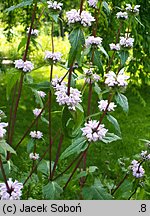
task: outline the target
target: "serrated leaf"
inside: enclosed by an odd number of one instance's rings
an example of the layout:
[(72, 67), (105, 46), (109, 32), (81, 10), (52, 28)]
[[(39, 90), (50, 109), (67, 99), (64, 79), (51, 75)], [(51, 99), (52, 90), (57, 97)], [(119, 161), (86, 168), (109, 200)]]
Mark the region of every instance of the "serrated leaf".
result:
[(16, 154), (16, 151), (8, 144), (7, 144), (5, 140), (0, 140), (0, 147), (4, 149), (4, 150), (9, 152), (13, 154)]
[(78, 28), (74, 29), (71, 33), (69, 37), (69, 39), (71, 46), (69, 54), (68, 63), (69, 68), (74, 62), (76, 60), (80, 62), (82, 48), (85, 42), (84, 35), (82, 29)]
[(89, 200), (112, 200), (113, 198), (111, 194), (109, 194), (103, 186), (99, 179), (95, 179), (94, 183), (93, 185), (89, 187), (84, 187), (83, 189), (83, 193), (82, 191), (84, 199)]
[(105, 144), (110, 143), (114, 141), (121, 140), (121, 138), (113, 133), (107, 133), (106, 135), (102, 140), (102, 142), (107, 143)]
[(125, 50), (121, 50), (119, 53), (119, 54), (121, 61), (121, 65), (124, 66), (129, 56), (129, 52)]
[(71, 145), (61, 154), (60, 159), (61, 160), (65, 159), (70, 156), (74, 154), (78, 154), (84, 151), (85, 151), (88, 146), (88, 143), (86, 139), (84, 138), (86, 137), (81, 137), (73, 140)]
[(126, 96), (120, 93), (118, 93), (115, 95), (115, 99), (118, 104), (122, 107), (124, 112), (128, 113), (129, 109), (128, 102), (128, 100)]
[(24, 0), (24, 1), (16, 5), (14, 5), (6, 9), (5, 12), (9, 12), (15, 10), (15, 9), (27, 6), (30, 6), (33, 2), (33, 0)]
[(47, 200), (51, 200), (58, 199), (63, 191), (63, 190), (57, 183), (57, 182), (52, 181), (47, 184), (48, 185), (43, 186), (43, 194), (44, 198), (49, 199)]
[(119, 136), (121, 136), (121, 132), (119, 124), (116, 118), (115, 119), (112, 115), (108, 114), (107, 117), (108, 121), (112, 123), (114, 126), (116, 130), (116, 134), (117, 132)]

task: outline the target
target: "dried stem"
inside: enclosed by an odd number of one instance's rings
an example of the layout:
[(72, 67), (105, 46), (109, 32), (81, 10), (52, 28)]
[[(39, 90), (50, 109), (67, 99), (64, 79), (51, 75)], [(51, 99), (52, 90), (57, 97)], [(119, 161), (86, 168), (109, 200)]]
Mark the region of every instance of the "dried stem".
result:
[(70, 67), (69, 71), (68, 84), (68, 93), (67, 91), (68, 97), (70, 95), (71, 81), (72, 74), (73, 68), (73, 62), (72, 65)]
[(73, 170), (73, 171), (68, 180), (63, 188), (65, 190), (72, 178), (75, 173), (81, 162), (89, 147), (89, 145), (87, 148), (82, 154), (77, 164)]
[(81, 0), (80, 5), (80, 16), (83, 10), (83, 8), (84, 0)]
[(54, 165), (52, 172), (51, 178), (52, 177), (53, 178), (55, 172), (58, 162), (60, 154), (61, 146), (62, 148), (63, 139), (64, 135), (62, 134), (61, 133), (59, 144), (58, 145), (56, 157)]
[(116, 187), (111, 194), (114, 195), (117, 190), (118, 190), (125, 180), (125, 178), (126, 180), (128, 176), (128, 172), (124, 177), (119, 183)]
[[(50, 180), (52, 180), (52, 119), (51, 115), (52, 105), (52, 93), (50, 89), (49, 94), (48, 110), (49, 114), (49, 157), (50, 173)], [(51, 39), (52, 47), (52, 53), (54, 53), (54, 40), (53, 35), (54, 27), (54, 23), (52, 19)], [(49, 80), (51, 84), (53, 72), (53, 62), (51, 65), (50, 73), (50, 77)]]

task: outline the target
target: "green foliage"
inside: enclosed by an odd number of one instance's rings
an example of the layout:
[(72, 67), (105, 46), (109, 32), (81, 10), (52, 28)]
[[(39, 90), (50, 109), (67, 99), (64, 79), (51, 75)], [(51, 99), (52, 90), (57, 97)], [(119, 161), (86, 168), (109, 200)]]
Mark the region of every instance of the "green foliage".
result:
[(19, 79), (20, 75), (21, 74), (17, 71), (13, 69), (8, 72), (7, 73), (5, 78), (6, 80), (7, 85), (6, 90), (6, 97), (8, 101), (10, 97), (11, 96), (12, 90), (15, 85)]
[(118, 104), (122, 107), (124, 112), (128, 113), (129, 109), (128, 102), (128, 100), (126, 96), (118, 92), (115, 96), (115, 99)]
[(61, 154), (60, 159), (61, 160), (62, 160), (74, 154), (78, 155), (80, 153), (86, 150), (88, 146), (87, 139), (86, 141), (85, 137), (79, 137), (81, 138), (77, 138), (73, 139), (72, 144)]
[(26, 6), (30, 6), (33, 2), (33, 0), (24, 0), (24, 1), (16, 5), (10, 7), (5, 10), (5, 12), (10, 12), (16, 9), (21, 8)]
[(79, 105), (76, 110), (77, 111), (70, 111), (67, 106), (64, 107), (62, 113), (62, 124), (63, 130), (65, 134), (68, 138), (74, 138), (79, 134), (80, 130), (80, 128), (84, 120), (84, 113), (81, 105)]
[(13, 154), (16, 154), (16, 151), (8, 144), (6, 142), (3, 138), (1, 141), (0, 139), (0, 149), (1, 147), (4, 151), (8, 152), (7, 151)]
[(46, 198), (48, 200), (52, 200), (60, 198), (60, 196), (63, 191), (63, 189), (57, 184), (58, 183), (53, 181), (51, 182), (50, 182), (46, 185), (43, 187), (43, 194), (44, 198)]
[(125, 180), (121, 186), (119, 188), (114, 194), (115, 199), (120, 200), (127, 200), (130, 196), (132, 192), (132, 182), (128, 180)]
[(88, 187), (85, 186), (83, 189), (83, 195), (84, 199), (89, 200), (111, 200), (114, 198), (110, 195), (112, 194), (109, 194), (103, 186), (100, 180), (99, 179), (95, 179), (94, 184), (92, 186)]
[(78, 28), (77, 28), (73, 30), (69, 36), (69, 39), (71, 46), (69, 54), (68, 62), (68, 66), (71, 66), (75, 61), (76, 59), (78, 63), (79, 60), (80, 62), (82, 48), (85, 42), (84, 35), (82, 29)]
[(113, 133), (107, 133), (106, 135), (102, 140), (102, 142), (107, 143), (105, 144), (110, 143), (116, 141), (121, 139), (121, 138)]
[(105, 117), (107, 117), (108, 121), (112, 123), (114, 126), (116, 130), (116, 133), (120, 136), (121, 136), (121, 132), (119, 124), (116, 118), (113, 117), (113, 116), (109, 114)]

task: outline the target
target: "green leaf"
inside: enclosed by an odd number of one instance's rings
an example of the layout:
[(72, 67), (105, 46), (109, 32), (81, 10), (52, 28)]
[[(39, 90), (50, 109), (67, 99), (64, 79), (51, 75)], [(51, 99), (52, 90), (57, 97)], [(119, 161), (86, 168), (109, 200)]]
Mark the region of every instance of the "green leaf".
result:
[(90, 166), (88, 169), (89, 174), (90, 173), (94, 173), (97, 169), (98, 171), (98, 167), (94, 166)]
[(83, 189), (83, 193), (82, 191), (84, 199), (89, 200), (112, 200), (113, 198), (111, 194), (109, 194), (103, 186), (100, 180), (99, 179), (95, 179), (94, 183), (93, 185), (89, 187), (84, 187)]
[(34, 144), (35, 140), (34, 139), (30, 139), (30, 140), (27, 145), (27, 153), (31, 153), (34, 147)]
[(102, 142), (107, 143), (105, 144), (110, 143), (114, 141), (121, 140), (121, 138), (113, 133), (107, 133), (106, 135), (102, 140)]
[(100, 52), (98, 50), (94, 50), (94, 62), (93, 60), (94, 65), (96, 65), (98, 67), (102, 74), (103, 74), (103, 67), (102, 62), (100, 56)]
[(30, 6), (33, 2), (33, 0), (24, 0), (24, 1), (16, 5), (14, 5), (6, 9), (5, 12), (9, 12), (15, 10), (15, 9), (27, 6)]
[(119, 53), (119, 54), (121, 61), (121, 65), (124, 66), (129, 56), (129, 52), (125, 50), (121, 50)]
[(81, 105), (78, 105), (76, 109), (76, 111), (73, 111), (69, 110), (67, 106), (64, 107), (62, 113), (62, 127), (65, 135), (69, 138), (75, 138), (79, 133), (81, 125), (82, 124), (84, 120), (84, 116), (83, 109)]
[(41, 120), (48, 125), (49, 125), (49, 121), (44, 117), (41, 115)]
[(8, 144), (6, 142), (3, 138), (1, 141), (0, 139), (0, 147), (4, 149), (4, 150), (9, 152), (13, 154), (16, 154), (16, 151)]
[(97, 94), (99, 96), (100, 95), (102, 91), (98, 84), (96, 82), (94, 85), (94, 90)]
[(110, 11), (108, 3), (105, 1), (102, 2), (104, 8), (105, 8), (108, 14), (110, 14)]
[(116, 132), (119, 136), (121, 136), (121, 132), (119, 124), (116, 118), (115, 119), (112, 115), (108, 114), (107, 113), (107, 118), (109, 122), (110, 122), (114, 125)]
[(41, 89), (49, 89), (50, 91), (51, 87), (51, 86), (49, 82), (47, 81), (43, 81), (45, 82), (38, 83), (34, 83), (28, 84), (28, 86), (37, 90), (39, 89), (43, 90)]
[(42, 173), (46, 175), (47, 177), (49, 174), (49, 162), (45, 160), (42, 160), (38, 166), (37, 171)]
[(108, 60), (109, 58), (109, 56), (104, 48), (104, 46), (103, 48), (101, 45), (100, 50), (107, 58)]
[(145, 27), (137, 17), (135, 17), (135, 19), (144, 29)]
[(26, 37), (22, 38), (22, 39), (18, 46), (18, 50), (17, 50), (18, 52), (21, 48), (25, 47), (25, 46), (27, 42), (27, 37)]
[[(11, 170), (10, 161), (5, 162), (7, 163), (3, 163), (3, 166), (5, 173), (7, 179), (9, 175)], [(2, 174), (1, 169), (0, 170), (0, 178), (3, 182), (4, 180), (4, 178)]]
[(84, 35), (82, 29), (78, 28), (74, 29), (71, 33), (69, 37), (69, 39), (71, 46), (69, 54), (68, 62), (68, 66), (71, 66), (74, 62), (76, 60), (80, 62), (82, 48), (85, 42)]
[(56, 13), (51, 11), (50, 13), (50, 17), (57, 23), (59, 18), (59, 15), (56, 11)]
[(37, 90), (33, 89), (31, 90), (34, 92), (35, 98), (35, 102), (41, 106), (39, 107), (43, 107), (43, 103), (42, 99), (39, 95)]
[(46, 200), (51, 200), (58, 199), (63, 191), (63, 190), (56, 182), (52, 181), (50, 182), (46, 185), (43, 187), (43, 194), (44, 198), (48, 199)]
[(133, 183), (128, 180), (125, 180), (114, 194), (115, 199), (120, 200), (127, 200), (130, 196), (132, 192)]
[(74, 153), (79, 154), (81, 152), (85, 151), (88, 146), (88, 143), (85, 137), (81, 137), (73, 140), (71, 145), (61, 154), (60, 159), (61, 160), (65, 159), (71, 155), (76, 154)]
[(9, 98), (12, 92), (12, 89), (16, 83), (20, 76), (20, 73), (18, 72), (13, 71), (15, 70), (10, 70), (10, 72), (6, 73), (6, 84), (7, 82), (6, 91), (6, 97), (8, 101), (9, 99)]
[(126, 96), (118, 92), (115, 96), (115, 99), (118, 104), (122, 107), (124, 112), (128, 113), (129, 109), (128, 102), (128, 100)]

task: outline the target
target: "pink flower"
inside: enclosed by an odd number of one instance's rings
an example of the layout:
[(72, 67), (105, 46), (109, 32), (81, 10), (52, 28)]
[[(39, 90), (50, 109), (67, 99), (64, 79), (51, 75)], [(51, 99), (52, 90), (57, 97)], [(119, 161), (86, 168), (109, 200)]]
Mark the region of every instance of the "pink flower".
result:
[(41, 113), (42, 109), (35, 108), (33, 111), (33, 113), (36, 117)]

